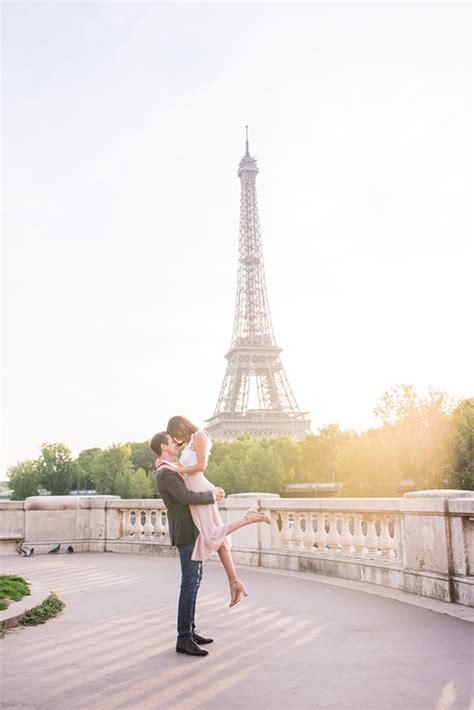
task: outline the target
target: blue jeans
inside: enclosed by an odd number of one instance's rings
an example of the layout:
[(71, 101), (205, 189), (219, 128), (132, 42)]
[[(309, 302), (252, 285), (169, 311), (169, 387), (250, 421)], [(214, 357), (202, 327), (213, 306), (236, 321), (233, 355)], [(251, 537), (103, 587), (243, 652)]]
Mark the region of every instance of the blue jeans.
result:
[(192, 638), (193, 633), (195, 626), (195, 612), (197, 595), (202, 578), (202, 562), (191, 560), (194, 547), (194, 543), (183, 545), (177, 545), (181, 564), (181, 583), (179, 600), (178, 605), (178, 617), (177, 622), (178, 642), (183, 642)]

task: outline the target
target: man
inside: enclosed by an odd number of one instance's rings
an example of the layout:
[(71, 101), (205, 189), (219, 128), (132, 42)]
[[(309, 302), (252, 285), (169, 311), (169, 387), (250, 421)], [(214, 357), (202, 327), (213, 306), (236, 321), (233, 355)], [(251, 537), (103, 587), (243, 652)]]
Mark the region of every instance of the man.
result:
[(177, 546), (181, 565), (181, 583), (178, 608), (177, 630), (178, 634), (176, 652), (196, 656), (205, 656), (209, 652), (200, 646), (211, 643), (213, 639), (202, 637), (195, 631), (195, 611), (197, 595), (202, 578), (202, 562), (191, 560), (195, 540), (199, 533), (192, 520), (189, 505), (208, 505), (224, 499), (225, 495), (223, 488), (218, 488), (214, 491), (194, 492), (187, 489), (182, 476), (173, 468), (172, 463), (177, 453), (178, 444), (165, 431), (155, 435), (150, 442), (150, 447), (161, 460), (161, 465), (158, 467), (156, 481), (158, 491), (167, 508), (171, 544)]

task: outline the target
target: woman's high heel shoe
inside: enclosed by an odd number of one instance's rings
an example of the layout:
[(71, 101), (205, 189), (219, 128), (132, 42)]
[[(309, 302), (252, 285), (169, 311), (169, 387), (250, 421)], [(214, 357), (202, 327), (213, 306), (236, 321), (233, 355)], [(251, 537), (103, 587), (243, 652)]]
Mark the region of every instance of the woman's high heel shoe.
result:
[(246, 520), (250, 523), (262, 523), (271, 524), (271, 521), (268, 515), (259, 511), (257, 507), (255, 507), (247, 510), (244, 516)]
[(229, 606), (230, 608), (234, 606), (240, 602), (242, 594), (246, 597), (248, 594), (247, 590), (244, 584), (240, 580), (236, 579), (230, 582), (231, 590), (235, 590), (235, 597), (231, 598)]

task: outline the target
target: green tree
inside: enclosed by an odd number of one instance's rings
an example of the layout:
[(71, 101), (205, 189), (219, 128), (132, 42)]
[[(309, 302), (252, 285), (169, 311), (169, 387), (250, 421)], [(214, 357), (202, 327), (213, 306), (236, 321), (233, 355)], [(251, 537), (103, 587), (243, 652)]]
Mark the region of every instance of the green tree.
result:
[(9, 477), (8, 486), (12, 492), (11, 496), (13, 500), (23, 500), (28, 497), (38, 495), (39, 491), (39, 485), (38, 462), (35, 460), (25, 460), (9, 468), (8, 473)]
[(135, 470), (144, 469), (146, 473), (154, 473), (155, 469), (155, 461), (157, 457), (155, 453), (151, 449), (148, 441), (140, 442), (141, 443), (132, 442), (128, 444), (131, 450), (131, 456), (132, 464)]
[(134, 497), (131, 495), (132, 475), (132, 471), (121, 470), (117, 475), (113, 485), (114, 495), (117, 495), (124, 499), (128, 499)]
[(234, 460), (242, 461), (246, 460), (252, 448), (255, 444), (255, 440), (248, 435), (244, 435), (232, 441), (214, 441), (210, 460), (214, 464), (219, 465), (227, 456)]
[(211, 456), (206, 473), (206, 477), (215, 485), (223, 487), (227, 495), (230, 495), (247, 491), (246, 483), (245, 462), (231, 455), (227, 446), (228, 453), (217, 463)]
[(377, 417), (382, 420), (387, 436), (386, 442), (391, 442), (397, 462), (399, 480), (412, 479), (418, 488), (426, 488), (447, 487), (450, 468), (449, 441), (451, 427), (450, 416), (454, 406), (454, 401), (446, 392), (430, 388), (425, 396), (419, 394), (413, 386), (403, 385), (391, 388), (384, 395), (374, 411)]
[(284, 468), (285, 474), (285, 479), (286, 483), (295, 480), (300, 480), (302, 465), (301, 449), (298, 443), (286, 436), (278, 436), (278, 437), (263, 439), (258, 442), (263, 450), (270, 450), (277, 454)]
[(451, 465), (451, 480), (450, 485), (455, 488), (466, 490), (474, 490), (474, 398), (462, 400), (453, 413), (451, 420), (450, 447)]
[(136, 471), (123, 469), (117, 475), (114, 485), (114, 493), (124, 499), (151, 498), (156, 496), (153, 483), (150, 478), (142, 468)]
[(296, 480), (303, 482), (328, 482), (336, 480), (336, 459), (341, 450), (345, 447), (348, 442), (353, 435), (351, 432), (341, 431), (337, 424), (330, 424), (319, 429), (317, 436), (312, 434), (305, 437), (299, 444), (301, 461), (300, 466), (300, 472)]
[(52, 444), (46, 443), (41, 446), (41, 455), (38, 461), (38, 471), (40, 484), (53, 495), (65, 495), (69, 494), (74, 475), (74, 465), (69, 448), (62, 443)]
[(394, 450), (386, 429), (371, 429), (359, 435), (353, 435), (337, 455), (335, 465), (338, 480), (344, 485), (337, 495), (344, 497), (392, 496), (397, 494), (399, 489), (399, 473), (396, 463)]
[(419, 402), (419, 397), (413, 385), (396, 385), (385, 392), (374, 409), (375, 416), (385, 424), (394, 424), (398, 421), (410, 417), (417, 409)]
[(129, 445), (114, 444), (110, 447), (101, 451), (92, 463), (92, 472), (97, 494), (116, 494), (116, 481), (119, 477), (121, 487), (127, 479), (127, 474), (131, 474), (133, 470), (131, 458), (131, 450)]
[(131, 479), (130, 498), (152, 498), (155, 493), (152, 482), (146, 473), (144, 469), (140, 468), (132, 473)]
[(269, 492), (278, 493), (284, 489), (285, 485), (292, 481), (292, 472), (285, 471), (285, 467), (282, 460), (277, 451), (257, 443), (251, 451), (245, 464), (246, 484), (248, 492)]
[(93, 466), (94, 462), (101, 452), (101, 448), (96, 447), (82, 450), (76, 460), (76, 467), (74, 484), (75, 484), (77, 490), (89, 490), (94, 488), (95, 482), (93, 471)]
[(384, 394), (374, 411), (382, 425), (377, 429), (372, 429), (350, 439), (336, 457), (336, 468), (338, 477), (344, 484), (339, 496), (389, 496), (401, 493), (403, 481), (410, 481), (412, 486), (420, 489), (445, 487), (449, 482), (450, 461), (449, 450), (449, 439), (453, 401), (444, 391), (429, 389), (426, 395), (420, 395), (412, 385), (394, 386)]
[(448, 415), (452, 412), (456, 402), (443, 390), (438, 390), (434, 388), (429, 388), (425, 396), (419, 394), (413, 385), (395, 385), (384, 393), (374, 410), (374, 415), (385, 424), (393, 424), (403, 421), (415, 420), (428, 424), (432, 413)]
[(280, 492), (286, 483), (293, 480), (295, 470), (294, 463), (297, 458), (297, 452), (294, 442), (283, 437), (272, 439), (256, 440), (246, 436), (231, 442), (215, 442), (213, 448), (206, 475), (214, 484), (222, 486), (228, 495), (244, 492)]

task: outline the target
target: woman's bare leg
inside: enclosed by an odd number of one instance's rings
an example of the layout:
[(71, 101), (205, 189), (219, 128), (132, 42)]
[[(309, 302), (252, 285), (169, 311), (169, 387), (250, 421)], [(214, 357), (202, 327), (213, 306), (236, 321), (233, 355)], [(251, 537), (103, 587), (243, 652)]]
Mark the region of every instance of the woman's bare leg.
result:
[(229, 522), (228, 527), (227, 534), (230, 534), (234, 532), (238, 529), (245, 526), (251, 524), (245, 517), (238, 520)]
[[(229, 549), (225, 545), (221, 545), (217, 551), (228, 578), (229, 584), (236, 580), (236, 574), (231, 553)], [(248, 520), (245, 518), (229, 523), (228, 526), (227, 534), (229, 534), (240, 528), (249, 524)]]
[[(227, 534), (230, 534), (240, 528), (252, 524), (261, 523), (265, 522), (270, 523), (268, 516), (253, 509), (249, 509), (245, 515), (241, 519), (234, 521), (228, 522), (228, 527)], [(252, 520), (252, 517), (257, 518)]]
[(226, 573), (229, 582), (230, 598), (230, 606), (234, 606), (240, 599), (242, 589), (246, 595), (247, 593), (245, 588), (237, 578), (231, 553), (229, 549), (222, 544), (218, 551), (219, 556)]
[[(236, 602), (237, 597), (240, 598), (240, 594), (243, 588), (244, 593), (247, 594), (244, 586), (238, 581), (230, 550), (226, 546), (222, 545), (218, 550), (218, 554), (227, 576), (230, 585), (231, 605)], [(228, 523), (227, 535), (233, 533), (240, 528), (260, 521), (252, 520), (245, 516), (238, 520)], [(234, 587), (232, 583), (236, 583)]]
[(225, 545), (221, 545), (221, 546), (218, 550), (218, 554), (220, 558), (222, 564), (225, 570), (229, 583), (236, 579), (236, 574), (231, 553), (229, 549)]

